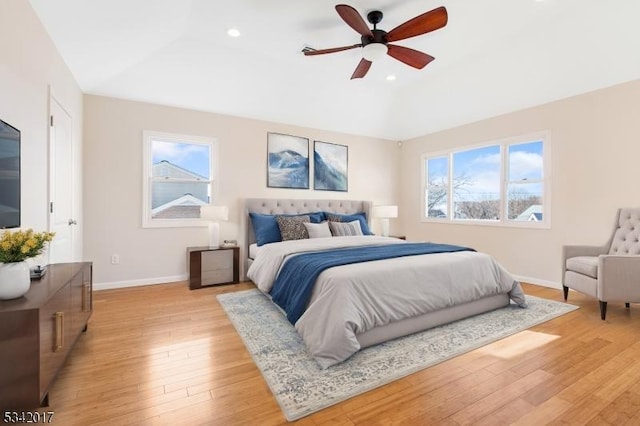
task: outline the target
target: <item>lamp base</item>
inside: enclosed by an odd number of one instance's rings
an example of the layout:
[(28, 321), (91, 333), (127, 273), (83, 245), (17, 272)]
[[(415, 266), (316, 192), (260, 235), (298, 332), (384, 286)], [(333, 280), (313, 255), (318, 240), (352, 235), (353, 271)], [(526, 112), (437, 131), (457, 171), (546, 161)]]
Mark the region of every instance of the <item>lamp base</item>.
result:
[(381, 218), (383, 219), (380, 219), (381, 223), (381, 235), (385, 237), (388, 237), (389, 235), (389, 219), (385, 218)]
[(210, 222), (209, 225), (209, 247), (214, 248), (218, 248), (219, 246), (219, 223), (215, 222)]

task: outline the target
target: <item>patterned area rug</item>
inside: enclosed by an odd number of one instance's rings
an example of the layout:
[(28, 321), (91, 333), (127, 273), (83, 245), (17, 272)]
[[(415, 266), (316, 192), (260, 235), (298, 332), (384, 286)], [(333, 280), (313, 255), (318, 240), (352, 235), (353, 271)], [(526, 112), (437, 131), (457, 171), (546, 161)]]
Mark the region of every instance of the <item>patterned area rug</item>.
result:
[(360, 351), (344, 362), (322, 371), (307, 351), (301, 338), (279, 309), (257, 289), (221, 294), (218, 299), (237, 330), (280, 405), (288, 421), (292, 421), (425, 368), (562, 315), (579, 308), (569, 304), (528, 296), (529, 309), (522, 309), (513, 305), (374, 346)]

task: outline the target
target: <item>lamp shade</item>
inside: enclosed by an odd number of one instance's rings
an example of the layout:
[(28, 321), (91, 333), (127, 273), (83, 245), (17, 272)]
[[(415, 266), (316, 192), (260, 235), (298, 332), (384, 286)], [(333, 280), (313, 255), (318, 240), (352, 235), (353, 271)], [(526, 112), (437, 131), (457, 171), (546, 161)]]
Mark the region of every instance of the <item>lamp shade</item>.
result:
[(220, 221), (224, 221), (228, 220), (228, 206), (221, 206), (205, 205), (200, 207), (200, 215), (201, 219), (215, 222)]
[(386, 206), (373, 206), (373, 216), (377, 218), (398, 218), (398, 207), (394, 205), (388, 205)]

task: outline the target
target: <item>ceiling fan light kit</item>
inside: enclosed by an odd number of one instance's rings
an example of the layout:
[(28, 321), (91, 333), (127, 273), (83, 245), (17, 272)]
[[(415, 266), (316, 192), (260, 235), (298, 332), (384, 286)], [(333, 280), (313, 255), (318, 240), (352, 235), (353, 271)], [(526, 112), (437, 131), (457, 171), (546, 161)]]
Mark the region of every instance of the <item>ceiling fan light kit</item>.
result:
[(395, 59), (417, 69), (421, 69), (435, 59), (431, 56), (416, 50), (402, 46), (390, 44), (388, 43), (402, 40), (424, 34), (442, 28), (447, 24), (448, 16), (445, 7), (440, 7), (413, 18), (387, 32), (383, 30), (377, 29), (377, 24), (383, 19), (383, 13), (379, 11), (372, 11), (367, 14), (367, 20), (374, 26), (371, 30), (360, 14), (351, 6), (341, 4), (334, 7), (344, 22), (361, 35), (361, 43), (347, 46), (325, 49), (302, 50), (306, 56), (311, 56), (338, 52), (355, 48), (361, 47), (363, 58), (357, 66), (351, 78), (352, 79), (365, 77), (373, 61), (377, 60), (386, 53)]
[(387, 45), (380, 43), (370, 43), (363, 47), (362, 55), (365, 59), (369, 61), (373, 61), (381, 57), (387, 53), (388, 49)]

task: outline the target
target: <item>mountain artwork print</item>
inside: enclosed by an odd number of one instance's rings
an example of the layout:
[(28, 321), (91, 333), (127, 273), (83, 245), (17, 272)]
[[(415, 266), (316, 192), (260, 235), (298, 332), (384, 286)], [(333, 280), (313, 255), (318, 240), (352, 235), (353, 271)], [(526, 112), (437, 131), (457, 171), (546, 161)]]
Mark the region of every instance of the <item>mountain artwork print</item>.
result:
[(288, 188), (309, 189), (309, 139), (305, 138), (275, 133), (268, 133), (268, 161), (267, 186), (275, 188)]
[(314, 141), (314, 190), (348, 191), (348, 146), (318, 141)]

